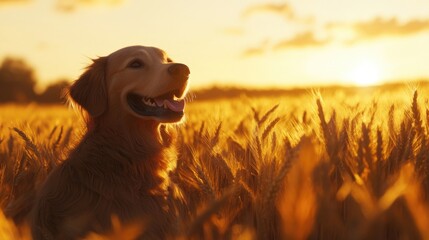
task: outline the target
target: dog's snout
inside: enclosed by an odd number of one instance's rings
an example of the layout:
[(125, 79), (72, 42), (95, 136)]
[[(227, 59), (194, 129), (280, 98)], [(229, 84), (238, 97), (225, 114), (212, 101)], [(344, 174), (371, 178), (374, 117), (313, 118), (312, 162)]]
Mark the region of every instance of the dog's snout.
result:
[(168, 69), (169, 74), (176, 78), (185, 78), (187, 79), (190, 73), (190, 72), (189, 68), (185, 65), (183, 64), (178, 63), (171, 65)]

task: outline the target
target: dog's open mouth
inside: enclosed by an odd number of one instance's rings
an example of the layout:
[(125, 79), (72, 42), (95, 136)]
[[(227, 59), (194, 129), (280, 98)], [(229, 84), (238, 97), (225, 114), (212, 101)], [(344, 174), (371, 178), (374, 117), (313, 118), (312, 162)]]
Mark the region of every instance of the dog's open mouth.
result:
[(172, 121), (179, 121), (183, 117), (184, 113), (185, 101), (176, 97), (178, 91), (171, 91), (167, 93), (153, 98), (140, 95), (136, 93), (129, 93), (127, 96), (127, 100), (128, 104), (132, 110), (136, 113), (141, 116), (150, 117), (155, 117), (163, 120)]

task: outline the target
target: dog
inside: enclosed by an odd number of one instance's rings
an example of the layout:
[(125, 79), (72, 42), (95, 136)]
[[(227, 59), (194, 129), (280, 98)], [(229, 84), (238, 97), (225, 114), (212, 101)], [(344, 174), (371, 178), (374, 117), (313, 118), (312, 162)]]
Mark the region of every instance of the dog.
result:
[(130, 46), (119, 50), (105, 57), (98, 57), (69, 88), (69, 98), (87, 114), (86, 120), (87, 130), (82, 139), (71, 152), (68, 158), (52, 171), (38, 193), (31, 214), (31, 230), (33, 239), (80, 239), (90, 233), (104, 234), (112, 227), (111, 218), (115, 217), (125, 224), (133, 222), (143, 222), (144, 230), (140, 238), (149, 239), (163, 239), (169, 228), (171, 219), (167, 216), (166, 196), (167, 174), (169, 167), (174, 166), (175, 151), (174, 146), (174, 134), (167, 126), (180, 121), (184, 118), (185, 98), (188, 88), (189, 68), (183, 64), (173, 62), (163, 50), (154, 47)]

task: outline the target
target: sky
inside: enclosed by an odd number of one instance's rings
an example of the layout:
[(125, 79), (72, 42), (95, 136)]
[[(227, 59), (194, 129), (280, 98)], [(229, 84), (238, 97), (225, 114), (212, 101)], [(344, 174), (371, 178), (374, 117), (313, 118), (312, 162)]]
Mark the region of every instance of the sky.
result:
[(191, 70), (191, 86), (198, 88), (212, 86), (279, 87), (296, 87), (330, 85), (372, 85), (391, 81), (429, 78), (429, 0), (301, 0), (275, 1), (249, 0), (245, 1), (231, 0), (152, 0), (0, 0), (0, 61), (8, 56), (22, 58), (35, 69), (37, 78), (42, 86), (61, 79), (77, 79), (92, 58), (107, 55), (125, 46), (134, 45), (156, 46), (165, 50), (174, 61), (187, 64)]

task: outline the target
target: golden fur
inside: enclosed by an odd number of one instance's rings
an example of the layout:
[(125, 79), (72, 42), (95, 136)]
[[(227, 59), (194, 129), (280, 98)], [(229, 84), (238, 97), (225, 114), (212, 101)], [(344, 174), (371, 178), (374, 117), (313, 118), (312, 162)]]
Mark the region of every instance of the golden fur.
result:
[(174, 101), (180, 102), (187, 90), (189, 70), (185, 65), (173, 63), (162, 50), (150, 47), (133, 46), (118, 50), (108, 56), (96, 59), (93, 63), (69, 89), (69, 95), (73, 101), (88, 113), (87, 125), (88, 129), (83, 138), (67, 159), (57, 168), (52, 171), (38, 195), (31, 214), (31, 226), (34, 239), (75, 239), (83, 237), (91, 232), (104, 233), (111, 227), (111, 217), (116, 216), (124, 223), (139, 221), (145, 222), (145, 230), (141, 238), (162, 239), (169, 227), (169, 219), (167, 214), (165, 190), (166, 182), (165, 173), (175, 153), (174, 144), (174, 134), (164, 123), (180, 121), (181, 115), (173, 112), (174, 117), (166, 117), (161, 114), (154, 116), (148, 116), (132, 110), (127, 102), (127, 94), (132, 92), (152, 99), (168, 92), (174, 91)]

